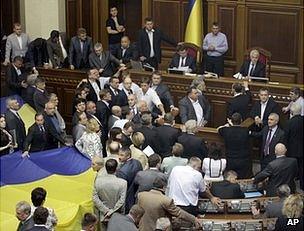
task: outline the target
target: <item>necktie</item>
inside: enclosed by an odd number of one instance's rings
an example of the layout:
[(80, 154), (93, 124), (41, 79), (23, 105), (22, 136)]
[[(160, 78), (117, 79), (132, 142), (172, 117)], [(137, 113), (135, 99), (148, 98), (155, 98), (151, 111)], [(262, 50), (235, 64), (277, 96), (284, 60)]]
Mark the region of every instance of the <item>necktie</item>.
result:
[(128, 91), (128, 95), (133, 94), (132, 89), (131, 89), (129, 90)]
[(44, 126), (42, 125), (38, 126), (40, 127), (40, 130), (43, 134), (45, 131)]
[(251, 66), (252, 66), (250, 71), (249, 76), (253, 76), (254, 66), (254, 64), (251, 64)]
[(83, 49), (84, 43), (85, 42), (81, 41), (80, 42), (81, 53), (83, 53)]
[(265, 143), (264, 150), (264, 154), (265, 156), (269, 155), (269, 146), (271, 141), (271, 137), (272, 129), (269, 129), (267, 138)]

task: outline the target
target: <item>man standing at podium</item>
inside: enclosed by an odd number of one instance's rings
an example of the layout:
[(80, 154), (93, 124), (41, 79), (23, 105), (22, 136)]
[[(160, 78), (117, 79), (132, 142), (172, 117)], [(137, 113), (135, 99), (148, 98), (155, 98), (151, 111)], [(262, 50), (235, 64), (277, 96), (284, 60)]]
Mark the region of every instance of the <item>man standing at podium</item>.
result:
[(205, 37), (203, 43), (203, 50), (207, 52), (205, 65), (206, 71), (212, 72), (218, 74), (219, 76), (223, 76), (224, 74), (224, 55), (225, 53), (228, 49), (228, 44), (227, 39), (225, 34), (220, 32), (220, 30), (219, 26), (217, 22), (214, 22), (212, 26), (212, 32), (208, 33)]

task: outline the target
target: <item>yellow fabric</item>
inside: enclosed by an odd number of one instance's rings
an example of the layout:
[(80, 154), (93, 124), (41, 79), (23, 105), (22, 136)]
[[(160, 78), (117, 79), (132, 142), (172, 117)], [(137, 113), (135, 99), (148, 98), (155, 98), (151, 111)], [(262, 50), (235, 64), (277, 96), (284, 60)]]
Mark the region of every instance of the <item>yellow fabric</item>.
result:
[(190, 13), (187, 24), (185, 34), (185, 42), (193, 43), (200, 47), (202, 43), (202, 28), (203, 28), (202, 24), (203, 20), (202, 7), (202, 1), (200, 0), (196, 0)]
[(58, 218), (58, 224), (55, 230), (62, 231), (72, 231), (81, 230), (81, 219), (85, 212), (93, 212), (92, 193), (93, 184), (96, 172), (95, 174), (91, 169), (79, 175), (71, 176), (53, 175), (43, 179), (34, 182), (23, 184), (4, 186), (0, 188), (0, 221), (1, 219), (0, 230), (6, 231), (16, 230), (19, 222), (15, 216), (15, 206), (19, 201), (24, 200), (31, 203), (31, 191), (36, 187), (44, 187), (47, 191), (47, 199), (44, 206), (53, 208)]
[(26, 104), (23, 105), (18, 112), (18, 113), (22, 119), (25, 125), (26, 132), (27, 134), (28, 129), (35, 121), (34, 117), (35, 117), (36, 112), (31, 106), (26, 103)]

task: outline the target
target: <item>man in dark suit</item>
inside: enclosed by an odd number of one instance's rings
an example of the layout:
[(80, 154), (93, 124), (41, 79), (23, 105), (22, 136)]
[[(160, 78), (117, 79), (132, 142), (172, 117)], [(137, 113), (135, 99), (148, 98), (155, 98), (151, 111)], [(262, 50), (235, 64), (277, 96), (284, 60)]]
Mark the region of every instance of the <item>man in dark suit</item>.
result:
[[(52, 148), (58, 148), (58, 138), (54, 138), (56, 137), (60, 137), (60, 140), (64, 141), (65, 132), (62, 129), (60, 125), (59, 119), (55, 112), (56, 110), (55, 104), (51, 102), (47, 102), (45, 106), (44, 115), (45, 124), (51, 131), (54, 137), (53, 142), (49, 141), (49, 147)], [(64, 143), (66, 142), (61, 142)]]
[(121, 107), (120, 107), (116, 105), (114, 106), (112, 106), (111, 110), (111, 114), (113, 114), (109, 116), (108, 123), (108, 130), (110, 130), (113, 126), (116, 121), (121, 119), (122, 117), (122, 111)]
[(238, 113), (234, 113), (228, 121), (230, 122), (225, 125), (217, 128), (219, 135), (223, 137), (225, 145), (225, 149), (227, 164), (226, 170), (234, 170), (237, 174), (239, 179), (247, 179), (252, 177), (252, 165), (250, 145), (250, 139), (249, 132), (248, 128), (240, 126), (242, 121), (241, 115)]
[(50, 37), (47, 41), (47, 46), (48, 56), (51, 62), (53, 68), (61, 68), (65, 66), (67, 56), (67, 52), (64, 46), (65, 39), (62, 38), (59, 32), (59, 31), (54, 30), (50, 32)]
[(224, 172), (224, 181), (214, 182), (213, 181), (210, 191), (213, 195), (220, 198), (221, 199), (241, 199), (245, 197), (244, 193), (241, 191), (240, 186), (236, 181), (237, 177), (237, 173), (233, 170), (229, 170), (229, 171)]
[(108, 89), (111, 95), (111, 100), (110, 105), (111, 107), (115, 105), (119, 105), (117, 104), (118, 98), (118, 96), (121, 90), (117, 87), (119, 87), (119, 78), (115, 76), (112, 76), (109, 80), (109, 84), (105, 85), (105, 89)]
[(266, 185), (266, 196), (276, 196), (276, 192), (281, 185), (286, 184), (290, 187), (291, 193), (295, 193), (296, 188), (295, 181), (298, 172), (297, 163), (296, 159), (287, 157), (285, 155), (287, 150), (284, 144), (278, 143), (275, 147), (275, 151), (276, 159), (269, 163), (264, 170), (258, 173), (254, 178), (254, 183), (258, 183), (268, 178), (268, 181)]
[(35, 106), (33, 96), (36, 90), (36, 88), (35, 84), (37, 77), (38, 79), (38, 74), (31, 74), (27, 76), (27, 83), (28, 85), (23, 94), (22, 97), (25, 101), (27, 103), (34, 109), (35, 109)]
[(128, 76), (124, 78), (122, 84), (122, 88), (117, 96), (117, 105), (119, 105), (121, 107), (128, 106), (128, 96), (133, 94), (133, 90), (131, 89), (132, 83), (132, 79)]
[(46, 227), (45, 223), (46, 224), (49, 214), (48, 209), (44, 207), (40, 206), (36, 208), (34, 213), (33, 216), (34, 223), (35, 223), (34, 227), (29, 230), (30, 231), (46, 231), (50, 230)]
[(123, 36), (121, 39), (121, 46), (116, 48), (114, 55), (120, 62), (125, 64), (130, 63), (130, 60), (136, 60), (138, 59), (138, 55), (134, 45), (130, 44), (130, 40), (127, 36)]
[[(101, 139), (103, 146), (104, 147), (106, 147), (106, 141), (108, 138), (108, 121), (111, 114), (110, 104), (111, 100), (111, 94), (109, 90), (108, 89), (104, 89), (100, 91), (100, 102), (99, 100), (96, 104), (96, 116), (101, 123), (102, 125), (101, 130), (102, 132)], [(104, 148), (103, 151), (103, 155), (106, 156), (106, 149)]]
[[(174, 108), (174, 103), (169, 89), (167, 85), (163, 83), (162, 82), (161, 73), (157, 71), (156, 71), (152, 73), (152, 77), (151, 88), (155, 90), (161, 101), (164, 106), (165, 111), (169, 111)], [(154, 107), (153, 110), (156, 113), (161, 114), (161, 111), (156, 107)]]
[(172, 146), (176, 143), (178, 138), (181, 134), (180, 130), (173, 127), (175, 122), (174, 120), (174, 116), (170, 113), (166, 113), (164, 117), (164, 124), (161, 126), (154, 128), (157, 132), (157, 136), (159, 137), (159, 142), (160, 150), (159, 155), (160, 153), (162, 157), (165, 157), (170, 156), (172, 150)]
[(254, 103), (249, 116), (255, 120), (256, 127), (257, 126), (261, 128), (266, 125), (267, 125), (268, 117), (271, 113), (275, 113), (279, 115), (280, 111), (279, 105), (269, 96), (269, 90), (266, 88), (261, 88), (259, 91), (259, 96), (260, 100)]
[(290, 157), (296, 158), (298, 163), (300, 186), (302, 190), (303, 188), (303, 116), (301, 116), (301, 106), (298, 104), (293, 104), (290, 108), (290, 113), (292, 117), (287, 121), (285, 129), (284, 128), (285, 132), (287, 151), (287, 156)]
[(35, 152), (42, 151), (50, 149), (55, 148), (54, 140), (61, 142), (63, 144), (65, 144), (65, 141), (53, 131), (50, 127), (45, 124), (43, 114), (39, 113), (38, 112), (35, 116), (35, 123), (28, 129), (28, 133), (25, 140), (24, 145), (23, 153), (22, 156), (24, 157), (29, 156), (29, 152)]
[(136, 176), (134, 180), (135, 184), (138, 185), (138, 192), (146, 191), (150, 191), (153, 187), (153, 182), (154, 182), (156, 178), (161, 178), (162, 180), (167, 182), (169, 176), (165, 174), (160, 171), (161, 161), (161, 157), (157, 154), (152, 154), (152, 155), (148, 157), (148, 161), (149, 169), (147, 169), (143, 171), (139, 171)]
[(140, 61), (144, 62), (149, 64), (156, 69), (158, 68), (158, 63), (162, 62), (161, 61), (161, 41), (165, 41), (174, 46), (177, 46), (176, 42), (167, 36), (160, 30), (157, 28), (154, 29), (153, 26), (154, 26), (152, 18), (145, 18), (145, 27), (139, 31), (137, 46), (139, 54)]
[(25, 59), (29, 61), (33, 70), (36, 70), (36, 67), (44, 67), (49, 63), (49, 59), (47, 49), (47, 43), (45, 39), (41, 38), (38, 38), (34, 40), (29, 44), (27, 53), (26, 54)]
[(17, 56), (13, 59), (13, 63), (10, 65), (8, 67), (6, 71), (6, 81), (8, 88), (8, 94), (9, 96), (13, 95), (17, 95), (21, 96), (22, 93), (28, 85), (27, 86), (26, 80), (22, 66), (23, 66), (23, 61), (22, 57), (18, 56)]
[(126, 215), (116, 213), (112, 215), (108, 223), (107, 231), (137, 231), (138, 229), (137, 227), (141, 219), (144, 214), (145, 210), (138, 205), (136, 204), (131, 207), (131, 208), (128, 214)]
[(91, 68), (96, 68), (99, 72), (101, 76), (105, 77), (109, 77), (113, 76), (114, 73), (112, 64), (116, 65), (117, 66), (125, 66), (124, 64), (120, 63), (120, 61), (113, 56), (109, 51), (104, 51), (101, 43), (96, 43), (94, 46), (94, 52), (92, 52), (89, 56), (89, 63)]
[[(249, 103), (251, 102), (251, 93), (248, 86), (248, 81), (244, 81), (243, 85), (241, 83), (234, 83), (232, 86), (232, 91), (234, 95), (232, 99), (228, 101), (227, 117), (230, 118), (236, 112), (241, 114), (243, 120), (245, 120), (248, 116)], [(244, 86), (244, 90), (246, 91), (243, 91), (243, 87)]]
[(205, 142), (202, 138), (195, 136), (196, 131), (197, 133), (197, 128), (196, 121), (194, 120), (190, 120), (185, 123), (186, 131), (187, 132), (184, 132), (178, 137), (177, 142), (183, 145), (185, 151), (184, 152), (182, 156), (183, 158), (187, 158), (189, 159), (196, 156), (200, 158), (202, 161), (207, 155), (207, 148)]
[(265, 77), (266, 75), (266, 69), (265, 64), (264, 64), (259, 61), (259, 57), (260, 55), (258, 50), (251, 50), (250, 55), (250, 60), (246, 60), (242, 65), (240, 70), (240, 74), (242, 74), (242, 76), (246, 76), (261, 77)]
[(251, 134), (253, 137), (262, 138), (261, 153), (260, 159), (261, 167), (262, 170), (272, 161), (275, 159), (275, 148), (276, 144), (281, 143), (285, 143), (285, 136), (284, 131), (280, 128), (278, 127), (279, 119), (279, 115), (275, 113), (271, 113), (268, 117), (268, 125), (263, 128), (260, 132), (256, 132), (252, 131)]
[(20, 221), (18, 227), (17, 226), (17, 231), (29, 231), (33, 226), (34, 228), (34, 221), (32, 216), (31, 215), (31, 207), (29, 203), (25, 201), (21, 201), (17, 203), (16, 208), (16, 216), (19, 221)]
[(8, 98), (6, 103), (7, 105), (7, 110), (5, 114), (5, 118), (7, 129), (11, 134), (14, 140), (14, 143), (18, 145), (17, 146), (16, 150), (22, 150), (23, 148), (24, 141), (26, 136), (25, 125), (22, 119), (18, 113), (18, 111), (20, 108), (20, 106), (16, 98)]
[(176, 68), (187, 67), (189, 68), (188, 71), (194, 73), (196, 73), (196, 60), (192, 57), (188, 55), (186, 47), (183, 45), (178, 45), (176, 49), (176, 52), (173, 57), (169, 66), (169, 68)]
[(210, 119), (211, 108), (209, 103), (207, 99), (206, 99), (204, 95), (200, 95), (199, 92), (196, 87), (190, 87), (187, 92), (187, 96), (186, 96), (179, 101), (179, 108), (180, 112), (181, 122), (184, 123), (189, 120), (193, 120), (197, 121), (197, 125), (199, 126), (203, 126), (207, 124)]
[(92, 101), (96, 103), (100, 98), (99, 97), (99, 93), (101, 89), (99, 78), (99, 73), (97, 69), (96, 68), (92, 68), (87, 72), (88, 76), (87, 80), (88, 84), (89, 91), (87, 97), (86, 96), (87, 101)]
[(155, 153), (160, 153), (160, 146), (158, 134), (154, 127), (152, 125), (152, 116), (150, 112), (146, 112), (142, 114), (141, 118), (141, 122), (142, 126), (139, 128), (135, 129), (135, 132), (140, 132), (144, 135), (145, 139), (144, 143), (142, 147), (143, 149), (147, 147), (148, 145), (153, 149)]
[(43, 112), (45, 107), (45, 105), (48, 101), (49, 100), (47, 91), (45, 90), (46, 86), (46, 82), (44, 78), (42, 77), (40, 77), (36, 79), (35, 84), (36, 85), (36, 89), (33, 95), (33, 99), (36, 111), (39, 112)]
[(137, 190), (137, 186), (135, 184), (134, 180), (137, 173), (142, 170), (142, 166), (140, 162), (139, 161), (132, 158), (131, 157), (131, 151), (129, 147), (121, 147), (119, 151), (119, 160), (122, 164), (119, 170), (117, 171), (116, 176), (120, 178), (125, 179), (127, 182), (127, 192), (125, 208), (126, 212), (129, 212), (130, 208), (135, 204), (135, 194)]
[(86, 31), (84, 28), (79, 28), (77, 31), (77, 36), (72, 37), (71, 42), (70, 40), (69, 55), (69, 60), (70, 68), (71, 70), (89, 68), (89, 55), (93, 50), (93, 46), (91, 37), (87, 36)]

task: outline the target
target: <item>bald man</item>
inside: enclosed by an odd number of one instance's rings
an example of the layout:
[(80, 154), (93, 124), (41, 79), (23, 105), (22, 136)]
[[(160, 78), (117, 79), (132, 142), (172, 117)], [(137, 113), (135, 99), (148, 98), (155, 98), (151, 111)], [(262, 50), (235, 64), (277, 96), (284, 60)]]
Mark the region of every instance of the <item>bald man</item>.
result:
[(122, 110), (120, 106), (113, 106), (111, 109), (112, 115), (109, 117), (108, 122), (108, 130), (110, 130), (116, 121), (121, 119), (122, 115)]
[(125, 64), (129, 63), (132, 58), (132, 60), (136, 60), (138, 59), (138, 55), (136, 50), (133, 45), (132, 45), (128, 36), (124, 36), (121, 38), (121, 42), (120, 47), (117, 47), (113, 55), (123, 63)]
[(276, 196), (276, 192), (279, 187), (284, 184), (288, 184), (290, 188), (292, 193), (294, 193), (296, 189), (295, 180), (298, 171), (297, 160), (294, 158), (286, 157), (287, 150), (284, 144), (278, 143), (275, 147), (275, 151), (276, 159), (269, 163), (264, 170), (257, 174), (253, 179), (254, 183), (258, 183), (268, 178), (268, 181), (266, 185), (266, 196)]

